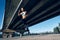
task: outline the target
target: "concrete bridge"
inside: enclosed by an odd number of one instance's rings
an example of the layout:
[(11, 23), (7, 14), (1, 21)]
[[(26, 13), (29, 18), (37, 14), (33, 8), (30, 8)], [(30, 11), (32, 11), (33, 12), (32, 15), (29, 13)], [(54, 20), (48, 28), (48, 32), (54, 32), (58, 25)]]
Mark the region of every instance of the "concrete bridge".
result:
[[(23, 33), (28, 31), (29, 32), (29, 29), (26, 28), (26, 25), (21, 22), (21, 18), (20, 17), (18, 17), (18, 10), (22, 7), (27, 11), (27, 14), (28, 14), (27, 18), (26, 18), (26, 23), (28, 23), (28, 26), (27, 27), (30, 27), (38, 23), (40, 23), (54, 17), (60, 15), (60, 0), (6, 0), (6, 3), (5, 3), (5, 13), (4, 13), (3, 28), (2, 28), (2, 32), (19, 32), (23, 34)], [(25, 28), (26, 28), (26, 29)]]

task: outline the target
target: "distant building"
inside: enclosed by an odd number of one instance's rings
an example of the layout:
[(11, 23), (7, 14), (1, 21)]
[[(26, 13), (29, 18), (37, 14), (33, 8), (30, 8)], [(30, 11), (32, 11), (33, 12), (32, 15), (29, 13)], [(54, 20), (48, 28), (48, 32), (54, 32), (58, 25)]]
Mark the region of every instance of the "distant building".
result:
[(58, 27), (59, 29), (60, 32), (60, 22)]
[(58, 26), (54, 28), (54, 33), (60, 33), (60, 22)]

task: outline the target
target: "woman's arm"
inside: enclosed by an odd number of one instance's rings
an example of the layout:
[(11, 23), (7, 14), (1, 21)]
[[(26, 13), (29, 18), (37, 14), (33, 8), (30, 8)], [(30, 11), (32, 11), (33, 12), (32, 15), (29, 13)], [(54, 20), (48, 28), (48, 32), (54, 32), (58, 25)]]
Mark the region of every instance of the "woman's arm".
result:
[(20, 9), (18, 12), (18, 16), (20, 16)]

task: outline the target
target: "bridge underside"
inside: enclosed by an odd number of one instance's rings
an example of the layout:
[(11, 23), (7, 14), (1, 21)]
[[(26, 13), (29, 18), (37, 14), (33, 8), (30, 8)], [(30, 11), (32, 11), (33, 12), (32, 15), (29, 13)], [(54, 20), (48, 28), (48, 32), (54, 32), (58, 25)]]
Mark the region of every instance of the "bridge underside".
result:
[[(4, 29), (4, 27), (6, 28), (7, 27), (7, 29), (11, 29), (11, 30), (14, 30), (19, 32), (21, 31), (24, 30), (24, 32), (26, 31), (25, 28), (26, 28), (26, 25), (22, 23), (22, 21), (21, 21), (21, 17), (19, 17), (17, 14), (18, 14), (18, 11), (21, 7), (24, 7), (24, 9), (27, 11), (27, 14), (28, 14), (27, 18), (25, 19), (27, 24), (28, 24), (28, 27), (31, 27), (31, 26), (44, 21), (47, 20), (56, 16), (60, 15), (60, 1), (59, 0), (23, 0), (21, 4), (13, 17), (13, 18), (12, 17), (10, 18), (10, 16), (7, 17), (7, 18), (6, 17), (4, 22), (6, 23), (6, 25), (8, 25), (8, 26), (4, 26), (5, 24), (3, 24), (3, 29)], [(7, 13), (10, 15), (11, 14), (15, 12), (12, 11), (12, 13), (11, 13), (11, 11), (9, 12), (7, 10), (12, 10), (12, 9), (5, 9), (6, 10), (6, 12), (5, 12), (5, 17), (7, 15)], [(6, 0), (6, 4), (7, 4), (7, 2), (10, 2)], [(7, 8), (9, 5), (8, 5), (6, 7)], [(8, 22), (7, 19), (9, 20)], [(17, 1), (19, 3), (19, 1)], [(9, 17), (10, 19), (8, 19)], [(18, 4), (16, 5), (17, 6)], [(10, 22), (10, 25), (9, 22)], [(12, 18), (12, 20), (11, 19)], [(14, 3), (15, 4), (15, 3)], [(9, 8), (10, 8), (10, 7)], [(13, 7), (12, 7), (13, 8)], [(14, 9), (15, 10), (15, 9)], [(11, 15), (12, 16), (12, 15)], [(11, 21), (11, 22), (10, 21)], [(8, 24), (9, 24), (9, 25)]]

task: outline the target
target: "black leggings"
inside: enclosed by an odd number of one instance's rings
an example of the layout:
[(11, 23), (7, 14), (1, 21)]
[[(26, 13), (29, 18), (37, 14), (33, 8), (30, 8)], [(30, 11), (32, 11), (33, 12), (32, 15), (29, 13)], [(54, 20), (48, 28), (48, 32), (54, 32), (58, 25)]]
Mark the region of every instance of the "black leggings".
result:
[(27, 22), (26, 24), (26, 19), (22, 19), (22, 21), (26, 26)]
[(28, 25), (26, 19), (22, 19), (22, 22), (25, 26), (27, 29)]

